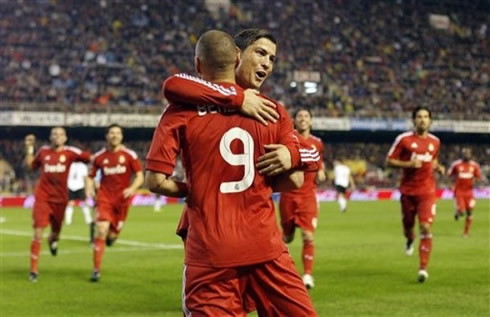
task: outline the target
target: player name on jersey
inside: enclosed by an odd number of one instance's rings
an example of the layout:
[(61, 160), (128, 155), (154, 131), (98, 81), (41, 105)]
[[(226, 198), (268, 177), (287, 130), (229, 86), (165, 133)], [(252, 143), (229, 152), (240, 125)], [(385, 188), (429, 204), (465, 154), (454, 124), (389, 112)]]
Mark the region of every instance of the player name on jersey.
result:
[(53, 165), (49, 164), (44, 164), (44, 172), (49, 173), (64, 173), (66, 170), (66, 165), (59, 163)]
[(214, 105), (198, 105), (200, 106), (195, 106), (197, 107), (198, 115), (200, 116), (204, 116), (208, 114), (225, 113), (235, 113), (239, 111), (236, 109), (229, 108), (225, 108)]
[(418, 154), (412, 151), (411, 160), (418, 160), (424, 162), (432, 162), (433, 158), (433, 154), (432, 156), (429, 152), (427, 152), (424, 154)]
[(127, 167), (119, 164), (113, 167), (109, 167), (105, 166), (103, 167), (104, 175), (113, 175), (122, 174), (126, 173), (127, 169)]

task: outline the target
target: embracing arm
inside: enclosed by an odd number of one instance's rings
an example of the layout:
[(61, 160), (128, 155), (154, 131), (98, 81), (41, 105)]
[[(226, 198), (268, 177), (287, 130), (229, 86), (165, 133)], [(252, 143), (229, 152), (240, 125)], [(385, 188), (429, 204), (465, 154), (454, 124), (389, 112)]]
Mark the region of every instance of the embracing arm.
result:
[(169, 177), (165, 174), (151, 171), (147, 171), (146, 176), (146, 180), (148, 187), (151, 192), (159, 194), (170, 197), (186, 197), (188, 193), (187, 185), (183, 182), (176, 181)]

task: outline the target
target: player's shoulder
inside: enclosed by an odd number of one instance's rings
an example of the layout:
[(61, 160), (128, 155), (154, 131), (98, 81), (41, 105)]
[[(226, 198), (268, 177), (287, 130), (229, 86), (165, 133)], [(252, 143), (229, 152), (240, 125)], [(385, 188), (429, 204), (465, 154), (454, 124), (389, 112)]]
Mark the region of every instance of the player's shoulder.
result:
[(321, 138), (316, 136), (312, 134), (310, 134), (310, 138), (313, 139), (311, 140), (317, 143), (323, 144), (323, 142)]
[(51, 146), (45, 145), (41, 146), (38, 150), (38, 152), (44, 152), (52, 150)]
[(428, 133), (428, 137), (433, 140), (438, 141), (436, 142), (440, 143), (440, 139), (436, 136), (430, 133)]
[(94, 152), (93, 158), (94, 156), (94, 160), (100, 158), (98, 157), (102, 157), (107, 151), (107, 150), (105, 147), (101, 149), (95, 153)]
[(123, 147), (121, 151), (125, 153), (131, 157), (133, 159), (138, 159), (137, 153), (134, 151), (126, 147)]
[(414, 136), (415, 138), (415, 133), (412, 131), (407, 131), (402, 133), (397, 136), (394, 143), (399, 143), (403, 141), (404, 140), (408, 140), (413, 138)]
[(453, 161), (450, 166), (453, 167), (458, 165), (464, 162), (460, 159), (456, 159), (458, 160)]
[(74, 146), (64, 146), (63, 149), (64, 151), (71, 152), (75, 154), (80, 155), (82, 152), (82, 150)]
[(473, 160), (470, 160), (469, 162), (470, 164), (479, 168), (480, 167), (479, 163)]

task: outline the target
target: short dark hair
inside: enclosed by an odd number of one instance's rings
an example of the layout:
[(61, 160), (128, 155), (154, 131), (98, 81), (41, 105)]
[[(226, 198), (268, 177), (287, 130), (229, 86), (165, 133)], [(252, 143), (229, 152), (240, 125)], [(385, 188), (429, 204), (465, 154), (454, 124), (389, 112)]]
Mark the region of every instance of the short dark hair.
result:
[(236, 45), (232, 36), (225, 32), (218, 30), (210, 30), (201, 35), (196, 45), (196, 57), (197, 57), (211, 67), (221, 69), (226, 69), (234, 65), (237, 58)]
[(118, 125), (120, 124), (114, 123), (106, 127), (105, 132), (106, 136), (112, 128), (116, 127), (122, 130), (120, 131), (123, 132), (123, 130), (122, 126)]
[(239, 47), (242, 52), (249, 46), (258, 40), (262, 38), (266, 38), (276, 45), (277, 45), (277, 41), (275, 37), (268, 30), (254, 28), (246, 29), (241, 31), (234, 36), (235, 43)]
[(422, 110), (424, 110), (428, 112), (429, 116), (429, 118), (433, 118), (431, 116), (431, 112), (429, 108), (426, 106), (417, 106), (412, 112), (412, 119), (413, 121), (416, 117), (418, 112)]
[(312, 113), (310, 109), (303, 107), (302, 107), (298, 108), (298, 109), (294, 111), (293, 115), (293, 119), (295, 119), (297, 115), (300, 111), (307, 111), (310, 115), (311, 118), (313, 118), (313, 117)]

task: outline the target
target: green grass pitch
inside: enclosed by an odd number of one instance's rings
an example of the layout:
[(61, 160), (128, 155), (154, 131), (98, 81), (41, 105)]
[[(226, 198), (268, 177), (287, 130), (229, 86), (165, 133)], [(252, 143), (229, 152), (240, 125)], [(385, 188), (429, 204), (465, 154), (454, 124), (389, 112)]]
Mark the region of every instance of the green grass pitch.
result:
[[(433, 251), (429, 267), (430, 278), (423, 284), (417, 283), (418, 255), (417, 250), (412, 257), (405, 256), (398, 201), (368, 202), (349, 202), (348, 213), (340, 214), (336, 203), (322, 203), (318, 227), (315, 238), (316, 252), (314, 275), (316, 286), (310, 293), (319, 316), (490, 316), (490, 200), (479, 200), (477, 206), (470, 236), (467, 240), (462, 235), (464, 220), (453, 221), (453, 201), (439, 201), (437, 218), (433, 227)], [(101, 282), (89, 283), (92, 266), (92, 252), (86, 240), (89, 231), (78, 208), (75, 212), (73, 225), (64, 227), (57, 257), (50, 256), (45, 240), (42, 245), (39, 282), (33, 283), (28, 282), (29, 248), (32, 233), (30, 210), (4, 208), (0, 210), (0, 316), (181, 316), (181, 280), (183, 253), (180, 240), (174, 233), (182, 205), (163, 206), (162, 212), (156, 213), (149, 207), (132, 208), (119, 241), (112, 248), (107, 248), (103, 261)], [(290, 249), (302, 274), (300, 258), (301, 250), (300, 236), (299, 231)]]

